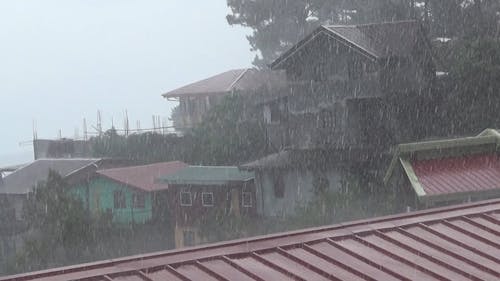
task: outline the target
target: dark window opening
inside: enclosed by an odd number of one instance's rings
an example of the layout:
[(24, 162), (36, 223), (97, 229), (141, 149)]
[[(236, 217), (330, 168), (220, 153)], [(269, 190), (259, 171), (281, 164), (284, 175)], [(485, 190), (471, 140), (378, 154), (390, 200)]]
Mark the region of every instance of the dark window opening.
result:
[(242, 206), (245, 207), (252, 207), (252, 193), (250, 192), (242, 192)]
[(274, 193), (276, 198), (283, 198), (284, 196), (285, 190), (285, 186), (283, 176), (282, 174), (279, 174), (274, 176), (274, 183), (273, 181), (274, 187)]
[(213, 193), (211, 192), (203, 192), (202, 195), (202, 205), (208, 207), (213, 206), (214, 204)]
[(274, 103), (270, 105), (270, 118), (272, 123), (279, 123), (280, 121), (280, 112), (279, 105), (278, 103)]
[(136, 208), (145, 208), (145, 194), (141, 193), (135, 193), (133, 196), (133, 207)]
[(192, 201), (191, 192), (181, 192), (180, 195), (181, 206), (190, 206), (192, 205)]
[(335, 113), (331, 111), (322, 111), (320, 114), (320, 128), (325, 128), (323, 129), (330, 128), (334, 128), (335, 126)]
[(122, 209), (126, 208), (126, 197), (124, 192), (120, 190), (116, 190), (118, 191), (114, 191), (114, 208), (117, 209)]

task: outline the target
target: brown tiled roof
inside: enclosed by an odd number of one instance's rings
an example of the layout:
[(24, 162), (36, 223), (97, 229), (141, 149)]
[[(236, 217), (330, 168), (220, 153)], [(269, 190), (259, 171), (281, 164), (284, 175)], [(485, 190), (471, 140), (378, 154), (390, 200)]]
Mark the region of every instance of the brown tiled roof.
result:
[(395, 22), (381, 23), (358, 25), (325, 25), (318, 28), (305, 38), (283, 54), (271, 64), (271, 69), (279, 69), (279, 65), (286, 60), (291, 57), (300, 49), (317, 38), (317, 35), (323, 33), (356, 50), (374, 59), (384, 58), (393, 56), (402, 57), (409, 56), (413, 50), (419, 38), (420, 24), (416, 21), (397, 21)]
[(183, 162), (175, 161), (170, 162), (165, 162), (139, 166), (135, 166), (120, 168), (116, 168), (97, 171), (98, 174), (114, 181), (146, 191), (150, 191), (163, 190), (168, 188), (168, 184), (158, 183), (154, 182), (157, 178), (175, 173), (189, 166)]
[(496, 280), (500, 280), (500, 199), (467, 204), (354, 222), (239, 240), (192, 248), (155, 253), (18, 275), (4, 278), (0, 280), (225, 280)]

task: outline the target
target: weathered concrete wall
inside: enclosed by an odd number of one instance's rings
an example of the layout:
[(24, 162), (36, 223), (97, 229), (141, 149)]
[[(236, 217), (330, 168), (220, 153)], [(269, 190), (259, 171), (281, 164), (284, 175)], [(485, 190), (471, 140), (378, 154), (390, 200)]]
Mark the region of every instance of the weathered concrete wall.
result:
[[(311, 170), (299, 169), (288, 169), (280, 171), (260, 171), (256, 172), (257, 192), (257, 206), (259, 214), (268, 217), (286, 217), (294, 214), (296, 210), (301, 204), (305, 204), (314, 198), (314, 186), (313, 184), (315, 176)], [(342, 173), (339, 169), (331, 168), (322, 174), (329, 181), (329, 190), (341, 190)], [(285, 188), (284, 195), (281, 199), (275, 195), (275, 178), (279, 172), (283, 177), (283, 181)]]

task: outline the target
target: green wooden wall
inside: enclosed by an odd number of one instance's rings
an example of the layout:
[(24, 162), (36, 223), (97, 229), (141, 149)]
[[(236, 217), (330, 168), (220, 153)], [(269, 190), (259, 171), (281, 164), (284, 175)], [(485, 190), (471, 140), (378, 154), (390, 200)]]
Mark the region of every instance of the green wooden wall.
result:
[[(83, 184), (72, 187), (72, 192), (83, 201), (85, 207), (88, 207), (93, 214), (102, 213), (109, 211), (111, 211), (113, 215), (113, 222), (120, 223), (144, 223), (152, 219), (152, 206), (151, 193), (147, 192), (121, 184), (103, 177), (99, 177), (92, 180), (88, 185)], [(121, 190), (125, 195), (125, 208), (115, 208), (114, 203), (114, 191)], [(144, 208), (133, 208), (133, 193), (143, 193), (145, 198), (145, 203)]]

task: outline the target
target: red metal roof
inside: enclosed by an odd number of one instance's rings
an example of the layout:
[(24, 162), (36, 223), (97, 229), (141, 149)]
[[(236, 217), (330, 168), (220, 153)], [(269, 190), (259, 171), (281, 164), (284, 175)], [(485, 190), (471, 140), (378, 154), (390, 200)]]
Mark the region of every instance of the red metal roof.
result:
[(155, 180), (161, 176), (172, 174), (188, 166), (187, 164), (177, 161), (172, 161), (140, 166), (135, 166), (120, 168), (116, 168), (97, 171), (98, 174), (123, 184), (141, 189), (147, 191), (163, 190), (168, 188), (168, 184), (156, 183)]
[(172, 251), (155, 253), (18, 275), (0, 278), (0, 280), (201, 280), (424, 280), (500, 280), (500, 199), (454, 206), (374, 219), (240, 240)]
[(452, 193), (481, 191), (500, 188), (500, 159), (496, 153), (491, 154), (471, 155), (467, 156), (446, 158), (416, 161), (412, 161), (413, 168), (418, 179), (426, 194), (431, 195), (436, 195)]
[(227, 71), (216, 75), (187, 85), (163, 94), (164, 97), (168, 98), (172, 98), (190, 96), (202, 96), (200, 97), (211, 95), (226, 94), (236, 90), (237, 91), (249, 91), (257, 89), (264, 85), (280, 85), (286, 81), (286, 77), (283, 72), (269, 71), (248, 68), (244, 69), (236, 69)]

